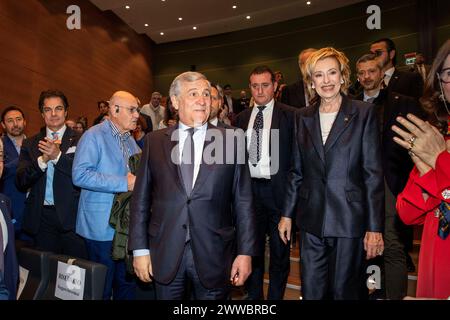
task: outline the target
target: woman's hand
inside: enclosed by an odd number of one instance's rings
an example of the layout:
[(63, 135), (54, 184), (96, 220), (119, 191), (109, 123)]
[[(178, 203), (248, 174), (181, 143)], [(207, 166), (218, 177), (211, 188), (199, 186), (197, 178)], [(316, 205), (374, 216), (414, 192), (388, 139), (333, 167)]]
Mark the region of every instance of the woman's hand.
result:
[[(404, 148), (409, 150), (409, 154), (414, 158), (416, 156), (428, 166), (434, 169), (438, 155), (443, 151), (446, 150), (446, 144), (443, 136), (435, 127), (428, 123), (411, 114), (407, 115), (408, 120), (402, 117), (397, 117), (397, 121), (405, 127), (409, 131), (405, 131), (394, 125), (392, 128), (401, 138), (397, 137), (393, 137), (395, 142)], [(427, 168), (419, 163), (422, 169), (424, 170)]]

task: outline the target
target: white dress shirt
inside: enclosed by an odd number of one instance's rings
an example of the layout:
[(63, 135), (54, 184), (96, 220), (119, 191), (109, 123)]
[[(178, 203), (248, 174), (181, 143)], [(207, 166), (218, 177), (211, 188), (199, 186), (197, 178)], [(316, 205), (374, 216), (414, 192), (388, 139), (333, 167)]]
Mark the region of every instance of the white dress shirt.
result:
[(319, 112), (320, 122), (321, 132), (323, 144), (324, 146), (326, 142), (333, 125), (334, 122), (337, 116), (338, 112), (326, 113)]
[(4, 252), (8, 243), (8, 231), (6, 221), (3, 215), (3, 213), (0, 209), (0, 225), (2, 232), (3, 241), (3, 245), (2, 252)]
[(367, 102), (370, 98), (374, 98), (375, 99), (379, 96), (380, 90), (378, 90), (375, 95), (371, 96), (368, 96), (364, 90), (364, 94), (363, 92), (364, 96), (363, 101)]
[[(274, 103), (274, 99), (272, 99), (266, 106), (263, 111), (263, 127), (261, 155), (260, 160), (255, 167), (249, 163), (250, 174), (252, 178), (261, 178), (270, 179), (270, 133)], [(257, 114), (259, 111), (258, 106), (255, 102), (249, 121), (248, 125), (248, 129), (246, 133), (247, 137), (247, 150), (250, 150), (251, 137), (252, 135), (254, 122)]]
[(388, 69), (385, 71), (384, 82), (387, 88), (387, 86), (388, 86), (392, 76), (395, 71), (395, 67), (391, 67), (393, 68)]

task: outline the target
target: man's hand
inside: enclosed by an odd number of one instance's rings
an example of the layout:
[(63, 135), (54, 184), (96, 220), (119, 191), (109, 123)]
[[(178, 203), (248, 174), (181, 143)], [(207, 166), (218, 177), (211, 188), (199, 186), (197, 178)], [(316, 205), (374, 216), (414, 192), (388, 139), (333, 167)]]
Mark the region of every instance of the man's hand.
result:
[(238, 255), (235, 259), (232, 266), (230, 280), (233, 286), (240, 286), (244, 285), (245, 282), (248, 277), (251, 273), (251, 256), (245, 255)]
[(133, 257), (133, 264), (134, 270), (139, 279), (144, 282), (150, 282), (152, 281), (151, 277), (153, 276), (152, 269), (152, 265), (150, 255), (146, 255), (142, 256), (137, 256)]
[(127, 174), (128, 191), (133, 191), (136, 178), (136, 176), (130, 173)]
[(278, 225), (279, 236), (286, 246), (288, 242), (291, 238), (292, 223), (292, 219), (287, 217), (281, 217), (281, 218)]
[(382, 233), (378, 232), (366, 232), (364, 240), (364, 249), (367, 253), (366, 258), (368, 260), (374, 258), (378, 255), (382, 256), (384, 249), (384, 244), (382, 236)]
[(59, 155), (61, 151), (60, 150), (60, 144), (58, 141), (54, 141), (51, 139), (45, 136), (44, 140), (40, 140), (38, 144), (38, 148), (40, 152), (42, 152), (43, 161), (46, 163), (50, 160), (52, 160), (56, 159)]

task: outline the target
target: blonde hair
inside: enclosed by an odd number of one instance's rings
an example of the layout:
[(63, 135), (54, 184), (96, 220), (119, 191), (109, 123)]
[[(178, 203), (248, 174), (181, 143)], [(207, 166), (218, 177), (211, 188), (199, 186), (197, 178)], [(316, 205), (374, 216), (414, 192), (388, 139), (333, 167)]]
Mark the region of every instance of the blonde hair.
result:
[(326, 58), (334, 58), (338, 63), (341, 75), (344, 82), (345, 83), (341, 84), (340, 91), (346, 95), (351, 84), (350, 81), (350, 75), (351, 71), (349, 65), (349, 61), (343, 52), (337, 50), (332, 47), (326, 47), (312, 53), (311, 54), (306, 61), (302, 69), (303, 79), (307, 87), (310, 98), (311, 96), (311, 101), (317, 101), (318, 97), (317, 93), (312, 87), (312, 75), (317, 62)]

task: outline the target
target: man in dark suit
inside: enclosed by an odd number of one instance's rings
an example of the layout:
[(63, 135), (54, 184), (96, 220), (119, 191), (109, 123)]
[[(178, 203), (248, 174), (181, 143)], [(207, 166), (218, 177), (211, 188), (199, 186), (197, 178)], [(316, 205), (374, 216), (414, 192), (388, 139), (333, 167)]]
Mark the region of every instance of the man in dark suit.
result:
[(376, 54), (366, 54), (357, 61), (356, 66), (358, 79), (364, 90), (355, 99), (373, 103), (376, 109), (379, 121), (381, 137), (382, 160), (385, 182), (385, 228), (384, 273), (384, 280), (381, 287), (385, 292), (385, 299), (401, 299), (407, 295), (407, 252), (405, 252), (405, 239), (410, 228), (404, 225), (399, 218), (396, 211), (396, 198), (405, 186), (412, 168), (413, 163), (406, 150), (397, 145), (393, 140), (394, 134), (391, 128), (396, 122), (397, 116), (405, 116), (410, 113), (420, 116), (421, 112), (418, 101), (413, 98), (380, 88), (383, 80), (383, 72), (378, 62)]
[[(19, 275), (15, 244), (14, 227), (11, 218), (11, 204), (9, 198), (2, 194), (0, 194), (0, 300), (15, 300), (16, 296), (18, 280), (18, 273)], [(3, 171), (3, 148), (0, 140), (0, 178)]]
[(417, 53), (413, 67), (411, 69), (412, 72), (415, 72), (421, 75), (423, 81), (425, 82), (431, 67), (430, 65), (425, 64), (425, 60), (423, 54), (419, 53)]
[(377, 59), (384, 73), (384, 84), (390, 92), (394, 92), (398, 93), (419, 99), (423, 93), (423, 86), (424, 84), (422, 78), (418, 73), (404, 72), (400, 71), (395, 68), (397, 60), (395, 43), (390, 38), (385, 38), (374, 41), (371, 45), (370, 51), (377, 55)]
[(228, 125), (219, 119), (218, 116), (222, 108), (223, 104), (223, 92), (221, 87), (217, 84), (211, 84), (211, 93), (210, 91), (211, 99), (211, 103), (209, 119), (209, 123), (215, 126), (222, 128), (228, 129), (232, 129), (233, 127)]
[(283, 299), (290, 265), (290, 244), (284, 245), (278, 235), (277, 227), (281, 214), (287, 180), (287, 175), (290, 163), (294, 128), (295, 109), (281, 103), (274, 101), (275, 79), (274, 73), (266, 66), (259, 66), (252, 71), (249, 79), (251, 92), (255, 102), (255, 106), (242, 112), (236, 119), (236, 126), (247, 131), (247, 147), (249, 151), (249, 167), (252, 180), (252, 187), (257, 217), (258, 243), (259, 255), (253, 259), (253, 272), (246, 284), (248, 292), (248, 298), (256, 300), (263, 299), (264, 254), (266, 233), (269, 237), (270, 243), (269, 286), (267, 298), (277, 300)]
[(226, 84), (223, 89), (224, 93), (224, 105), (228, 107), (228, 116), (230, 119), (233, 124), (234, 122), (235, 117), (245, 108), (241, 105), (240, 101), (232, 97), (232, 90), (231, 85), (227, 84)]
[(31, 189), (26, 201), (24, 215), (24, 230), (34, 235), (35, 245), (40, 249), (82, 258), (86, 258), (86, 253), (83, 239), (75, 233), (75, 226), (79, 196), (79, 189), (72, 185), (72, 165), (77, 143), (79, 139), (79, 135), (65, 125), (68, 103), (66, 96), (60, 91), (52, 90), (42, 91), (39, 100), (39, 109), (46, 125), (38, 134), (26, 140), (22, 147), (17, 171), (16, 182), (19, 189), (24, 191)]
[(302, 78), (302, 67), (311, 53), (316, 51), (316, 49), (310, 48), (301, 51), (298, 57), (298, 63), (300, 74), (300, 78), (298, 81), (283, 88), (280, 101), (285, 104), (291, 106), (298, 108), (305, 107), (309, 105), (309, 99), (308, 92)]
[[(229, 143), (216, 139), (211, 143), (210, 134), (226, 136), (225, 129), (215, 127), (207, 123), (211, 102), (209, 81), (201, 74), (196, 72), (185, 72), (174, 79), (170, 88), (170, 98), (179, 115), (179, 125), (147, 134), (140, 167), (137, 174), (131, 206), (129, 249), (133, 250), (134, 258), (133, 264), (137, 276), (143, 281), (155, 280), (156, 295), (158, 299), (182, 299), (185, 292), (185, 283), (191, 280), (194, 299), (225, 299), (229, 296), (230, 283), (241, 286), (251, 272), (251, 258), (255, 253), (256, 232), (249, 173), (245, 161), (245, 149), (237, 147), (236, 139)], [(207, 150), (211, 150), (212, 145), (227, 158), (233, 152), (232, 163), (220, 161), (211, 163)], [(236, 136), (243, 143), (244, 138), (242, 132)]]
[(15, 184), (16, 173), (21, 146), (25, 138), (24, 132), (26, 125), (25, 115), (21, 109), (15, 106), (11, 106), (2, 111), (1, 121), (2, 126), (6, 133), (2, 138), (4, 155), (4, 171), (1, 179), (2, 183), (1, 190), (5, 195), (11, 199), (12, 205), (12, 216), (15, 221), (14, 225), (16, 238), (21, 240), (30, 241), (31, 239), (24, 233), (22, 231), (24, 204), (25, 203), (26, 193), (18, 190)]

